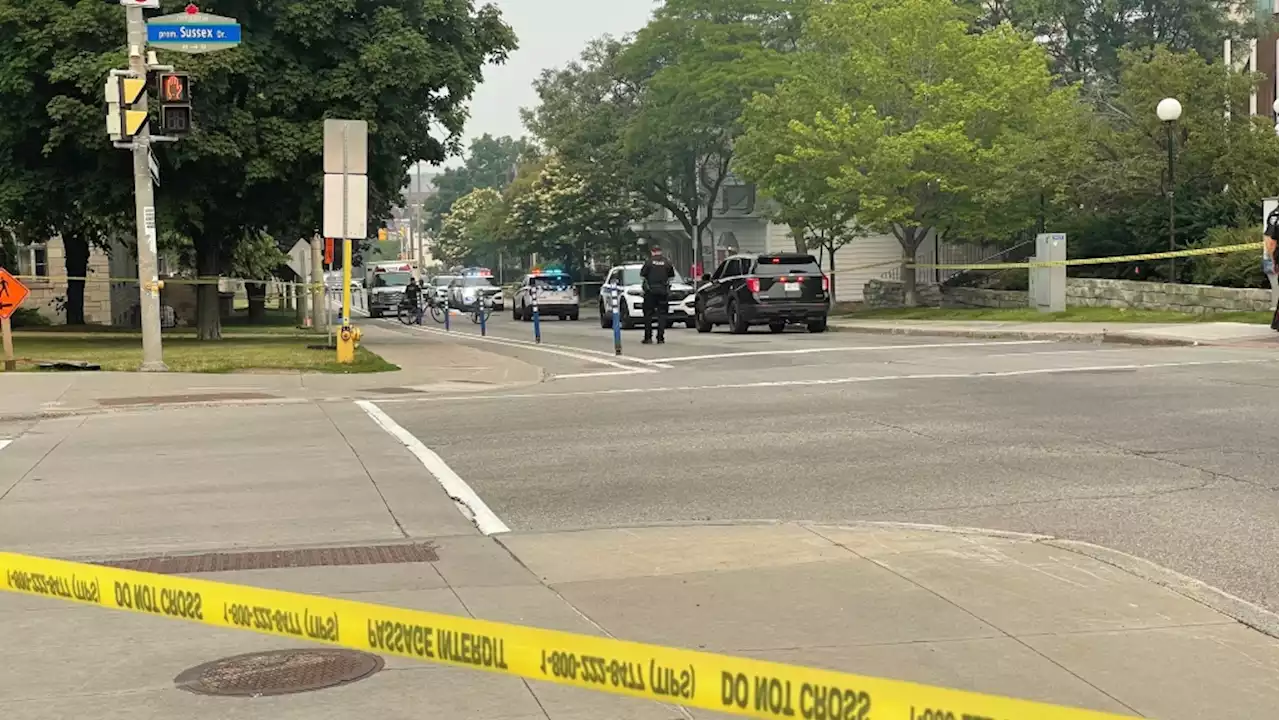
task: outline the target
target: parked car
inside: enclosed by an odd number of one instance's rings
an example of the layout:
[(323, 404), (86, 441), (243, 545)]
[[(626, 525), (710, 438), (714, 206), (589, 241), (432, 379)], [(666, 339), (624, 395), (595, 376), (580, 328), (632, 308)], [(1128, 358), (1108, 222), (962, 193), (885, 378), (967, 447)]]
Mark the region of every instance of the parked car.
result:
[(812, 255), (792, 253), (763, 255), (736, 255), (724, 260), (712, 274), (703, 276), (704, 285), (698, 289), (695, 299), (696, 326), (699, 332), (710, 332), (715, 325), (728, 324), (732, 333), (745, 333), (751, 325), (768, 325), (772, 332), (782, 332), (789, 323), (804, 324), (811, 333), (827, 331), (830, 308), (829, 281)]
[[(598, 305), (600, 323), (603, 328), (612, 327), (612, 307), (610, 303), (608, 288), (616, 284), (622, 292), (619, 305), (620, 323), (624, 329), (630, 329), (643, 321), (643, 293), (640, 273), (643, 263), (638, 262), (624, 264), (612, 268), (606, 278)], [(667, 318), (668, 326), (680, 321), (691, 327), (694, 323), (694, 315), (688, 298), (694, 290), (677, 272), (670, 288)]]

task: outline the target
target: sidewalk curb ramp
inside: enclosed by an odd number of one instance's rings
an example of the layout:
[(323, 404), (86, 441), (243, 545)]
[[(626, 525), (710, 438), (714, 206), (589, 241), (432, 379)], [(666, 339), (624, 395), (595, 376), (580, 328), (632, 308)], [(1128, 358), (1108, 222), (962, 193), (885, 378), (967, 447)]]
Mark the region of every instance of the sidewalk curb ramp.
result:
[(550, 682), (563, 685), (757, 718), (797, 716), (825, 720), (913, 719), (1086, 720), (1118, 719), (1126, 716), (899, 681), (702, 652), (316, 596), (0, 552), (0, 590), (283, 637)]

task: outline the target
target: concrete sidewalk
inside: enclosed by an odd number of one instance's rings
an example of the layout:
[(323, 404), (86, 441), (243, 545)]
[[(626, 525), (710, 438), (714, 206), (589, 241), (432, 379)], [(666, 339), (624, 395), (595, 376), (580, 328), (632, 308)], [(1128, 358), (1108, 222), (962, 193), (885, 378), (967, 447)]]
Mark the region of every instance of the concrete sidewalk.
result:
[[(1277, 713), (1277, 640), (1236, 621), (1228, 612), (1274, 629), (1274, 615), (1255, 615), (1195, 582), (1107, 551), (1041, 537), (883, 524), (754, 523), (659, 526), (480, 536), (421, 464), (350, 402), (163, 409), (41, 420), (0, 451), (0, 549), (83, 560), (187, 556), (192, 553), (272, 551), (272, 563), (253, 570), (199, 573), (204, 578), (788, 662), (1168, 720), (1210, 717), (1274, 717)], [(306, 647), (283, 639), (0, 593), (0, 631), (7, 660), (0, 678), (0, 705), (13, 720), (77, 717), (151, 719), (453, 718), (674, 720), (713, 714), (461, 669), (387, 659), (387, 668), (360, 682), (296, 695), (249, 698), (208, 697), (175, 690), (174, 678), (188, 668), (241, 653)], [(417, 562), (336, 566), (328, 552), (305, 562), (307, 548), (338, 548), (372, 557), (408, 543), (430, 546), (431, 555)]]
[(537, 367), (518, 360), (424, 334), (406, 335), (368, 324), (363, 326), (363, 345), (402, 369), (385, 373), (338, 374), (281, 372), (247, 372), (227, 374), (182, 373), (65, 372), (53, 373), (33, 372), (0, 374), (0, 419), (32, 418), (153, 404), (244, 403), (399, 396), (435, 392), (466, 392), (526, 386), (540, 382), (543, 372)]
[(831, 319), (830, 326), (838, 329), (873, 333), (991, 338), (1044, 339), (1068, 341), (1111, 342), (1150, 345), (1250, 345), (1277, 346), (1277, 333), (1264, 325), (1228, 322), (1164, 323), (1034, 322), (921, 320), (869, 320)]
[[(1277, 714), (1276, 641), (1205, 606), (1084, 554), (1027, 539), (867, 525), (844, 527), (784, 525), (646, 527), (489, 538), (454, 536), (432, 541), (439, 560), (412, 564), (317, 567), (202, 573), (202, 578), (752, 657), (1167, 720), (1213, 717), (1273, 717)], [(389, 658), (386, 669), (359, 683), (303, 694), (249, 699), (195, 696), (173, 688), (174, 678), (189, 667), (244, 653), (301, 647), (297, 642), (25, 597), (0, 595), (0, 628), (6, 639), (6, 666), (0, 700), (12, 720), (52, 720), (80, 716), (142, 720), (244, 718), (455, 718), (676, 720), (682, 711), (652, 702)], [(696, 709), (688, 717), (720, 716)]]

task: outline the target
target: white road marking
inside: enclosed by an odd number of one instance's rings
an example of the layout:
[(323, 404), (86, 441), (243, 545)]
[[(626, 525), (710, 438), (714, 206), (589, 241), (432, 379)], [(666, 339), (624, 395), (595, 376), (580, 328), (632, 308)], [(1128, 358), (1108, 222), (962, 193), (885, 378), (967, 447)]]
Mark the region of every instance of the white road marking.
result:
[(406, 447), (438, 481), (450, 497), (463, 508), (483, 534), (488, 535), (510, 532), (510, 528), (484, 503), (468, 484), (435, 453), (373, 403), (360, 399), (357, 404), (381, 427)]
[(559, 380), (575, 378), (584, 378), (614, 376), (620, 376), (640, 374), (646, 374), (651, 371), (638, 368), (629, 370), (616, 370), (582, 373), (560, 374), (551, 374), (550, 380)]
[(818, 353), (922, 349), (1034, 345), (1057, 343), (1053, 340), (1027, 340), (1017, 341), (969, 342), (866, 346), (848, 346), (733, 352), (664, 358), (663, 363), (671, 363), (730, 358), (779, 355), (796, 355)]
[(0, 438), (0, 450), (2, 450), (10, 444), (12, 443), (12, 440), (7, 438)]
[[(606, 366), (619, 370), (629, 371), (628, 374), (651, 373), (657, 370), (631, 367), (614, 360), (596, 356), (593, 352), (577, 348), (536, 343), (503, 338), (490, 337), (461, 332), (453, 332), (419, 326), (408, 326), (412, 329), (423, 332), (457, 338), (467, 341), (484, 342), (506, 346), (539, 351)], [(629, 359), (641, 364), (652, 364), (633, 359)]]
[(826, 386), (895, 381), (957, 379), (984, 379), (1040, 375), (1067, 374), (1113, 370), (1133, 370), (1220, 365), (1262, 364), (1273, 363), (1271, 359), (1248, 360), (1196, 361), (1092, 366), (967, 373), (941, 373), (865, 376), (807, 380), (766, 381), (727, 384), (605, 389), (597, 390), (536, 393), (515, 393), (460, 396), (441, 396), (428, 399), (416, 398), (388, 399), (382, 403), (431, 402), (462, 400), (470, 402), (501, 399), (537, 399), (563, 397), (643, 394), (731, 389)]

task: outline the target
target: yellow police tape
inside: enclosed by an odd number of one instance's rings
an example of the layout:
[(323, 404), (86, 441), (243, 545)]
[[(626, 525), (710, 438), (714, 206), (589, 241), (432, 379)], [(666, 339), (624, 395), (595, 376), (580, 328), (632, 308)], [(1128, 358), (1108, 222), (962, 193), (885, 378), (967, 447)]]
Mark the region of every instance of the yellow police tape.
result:
[(1262, 250), (1263, 242), (1255, 242), (1228, 246), (1208, 247), (1174, 251), (1094, 258), (1082, 258), (1057, 261), (1031, 261), (1012, 263), (931, 264), (925, 263), (912, 263), (910, 267), (919, 268), (957, 270), (976, 270), (1074, 266), (1108, 264), (1212, 255), (1225, 254), (1250, 250)]
[(809, 720), (1101, 720), (1123, 716), (905, 682), (708, 653), (308, 595), (0, 552), (0, 590), (15, 592), (327, 644), (424, 661), (442, 663), (756, 718), (797, 717)]

